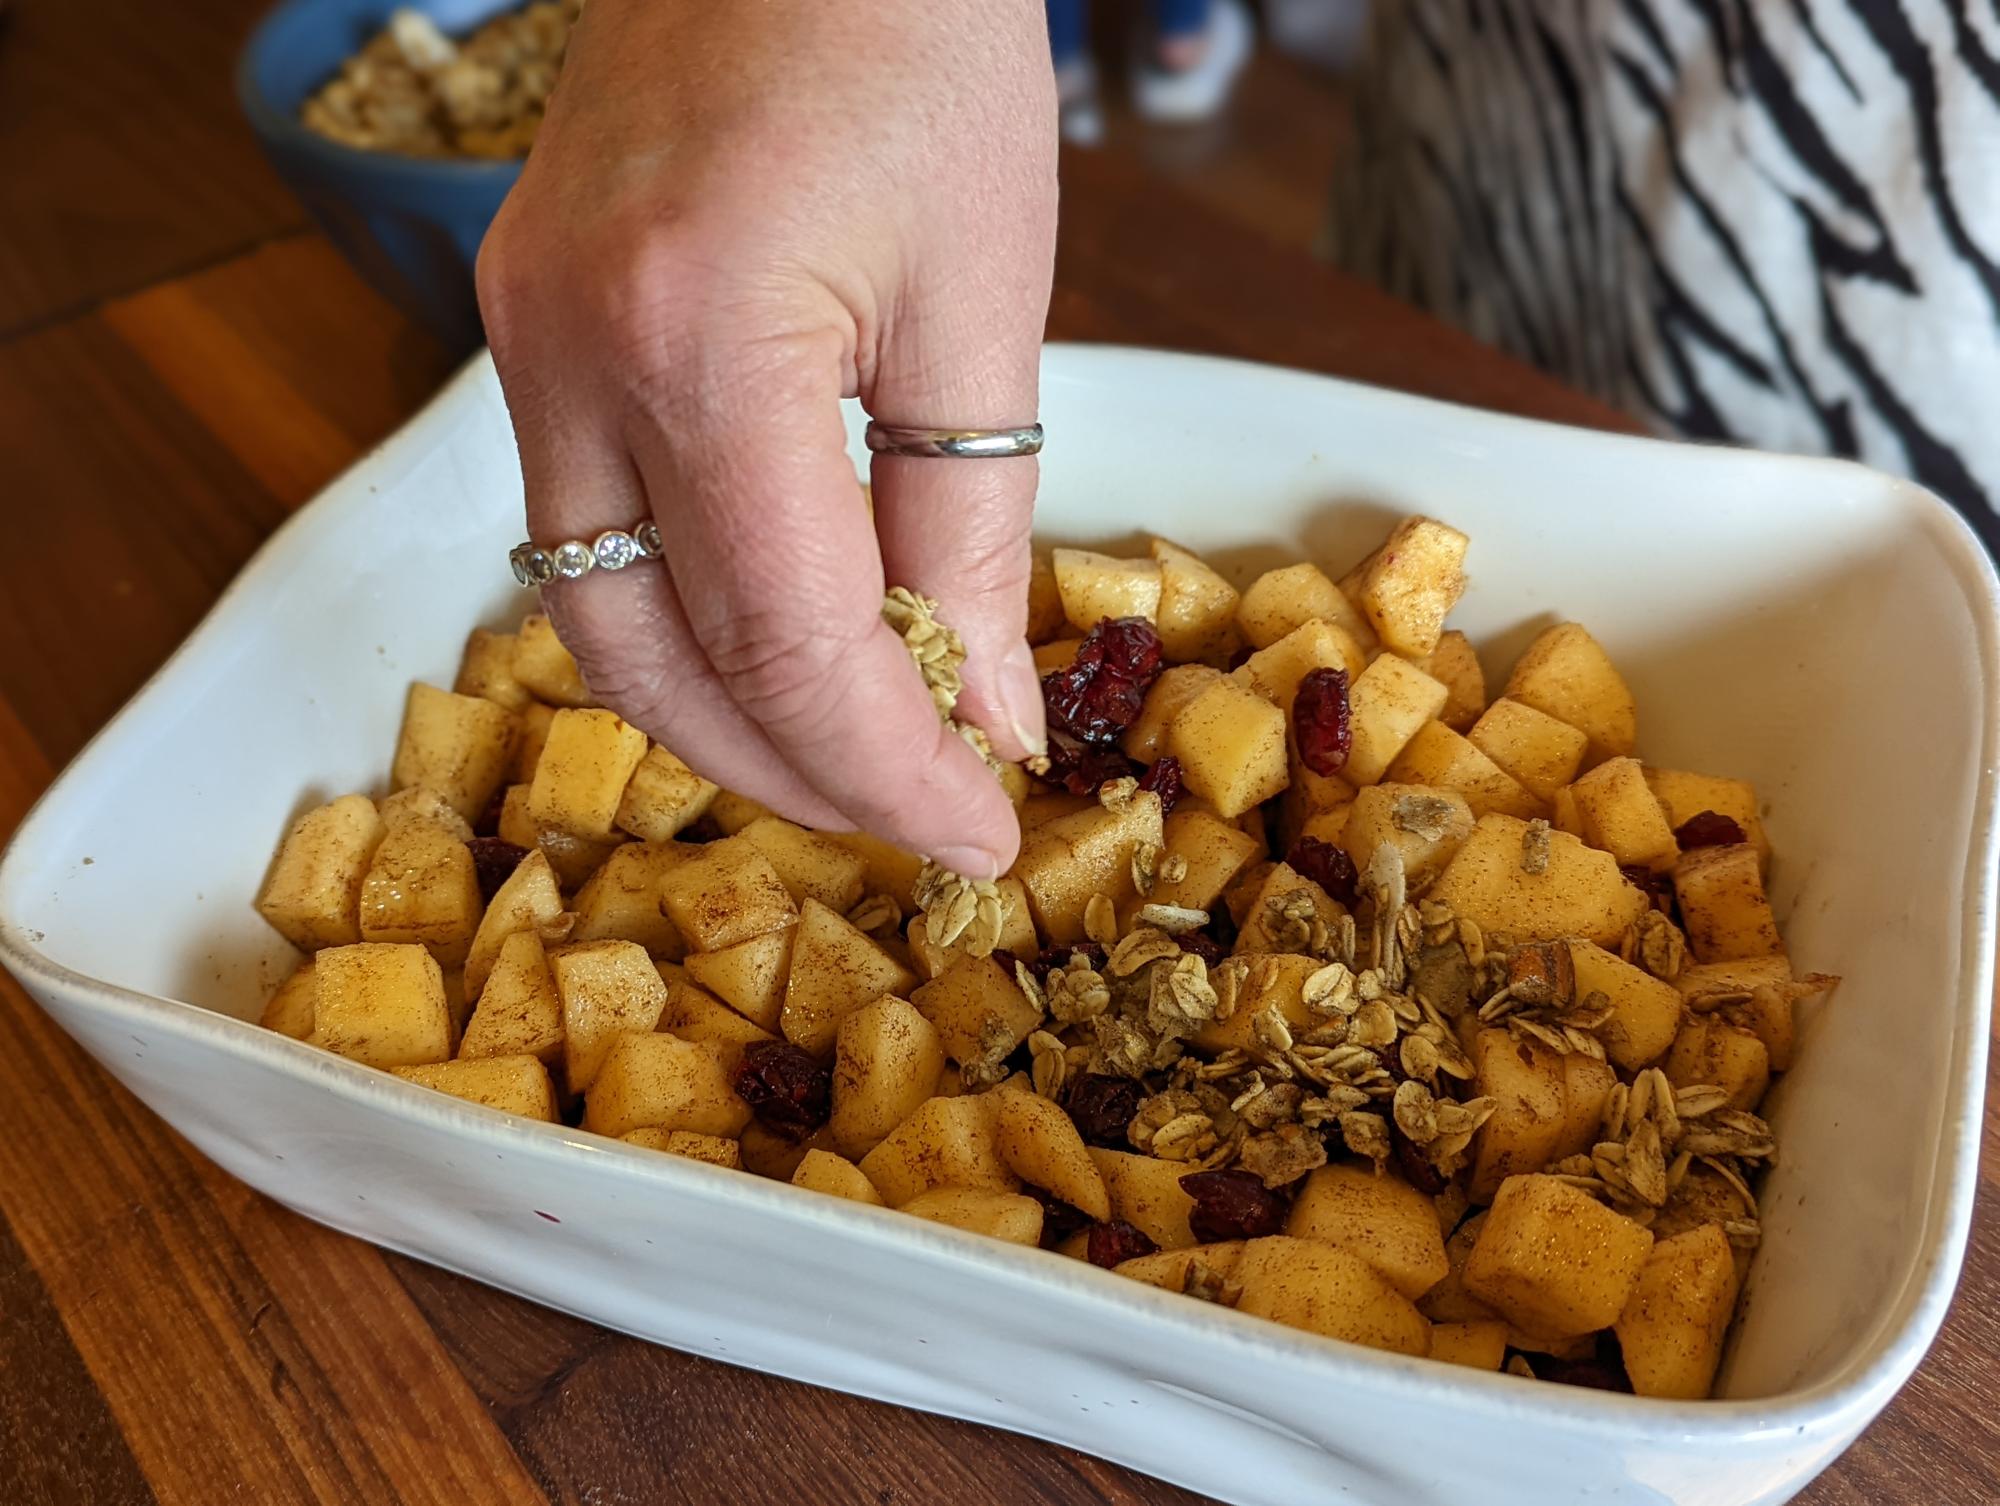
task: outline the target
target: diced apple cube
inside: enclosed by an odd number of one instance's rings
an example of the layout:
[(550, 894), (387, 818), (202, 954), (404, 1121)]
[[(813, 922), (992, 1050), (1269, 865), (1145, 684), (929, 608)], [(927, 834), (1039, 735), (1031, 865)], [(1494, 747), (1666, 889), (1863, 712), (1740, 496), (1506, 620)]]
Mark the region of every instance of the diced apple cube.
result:
[(1761, 819), (1758, 799), (1754, 787), (1746, 780), (1648, 767), (1644, 773), (1650, 788), (1666, 809), (1669, 822), (1677, 829), (1695, 816), (1707, 811), (1735, 820), (1749, 842), (1757, 848), (1761, 862), (1768, 866), (1772, 850)]
[(567, 1087), (573, 1092), (588, 1092), (608, 1052), (623, 1035), (654, 1032), (669, 997), (666, 985), (642, 946), (625, 941), (598, 941), (560, 948), (550, 954), (549, 961), (564, 1019), (564, 1058)]
[(1068, 668), (1073, 662), (1084, 641), (1081, 637), (1072, 636), (1053, 640), (1034, 646), (1032, 655), (1035, 671), (1038, 676), (1044, 676)]
[(535, 849), (519, 863), (488, 904), (467, 954), (464, 971), (467, 996), (478, 998), (507, 937), (524, 930), (544, 936), (561, 927), (564, 910), (556, 876), (545, 854)]
[(1661, 1066), (1676, 1089), (1703, 1084), (1715, 1086), (1727, 1094), (1729, 1108), (1755, 1112), (1768, 1088), (1770, 1076), (1769, 1055), (1758, 1035), (1710, 1015), (1689, 1015)]
[(865, 832), (825, 834), (861, 856), (866, 867), (866, 891), (884, 893), (894, 898), (906, 914), (914, 910), (914, 885), (923, 865), (923, 859)]
[(832, 1052), (840, 1023), (849, 1013), (884, 995), (906, 996), (916, 984), (915, 974), (839, 914), (816, 901), (808, 898), (802, 908), (793, 946), (793, 959), (779, 1021), (785, 1038), (818, 1056)]
[(1151, 540), (1150, 551), (1161, 572), (1162, 590), (1156, 619), (1165, 658), (1172, 662), (1217, 661), (1226, 657), (1236, 644), (1235, 616), (1240, 598), (1236, 588), (1197, 555), (1161, 538)]
[(1030, 644), (1042, 644), (1064, 632), (1067, 626), (1061, 596), (1050, 560), (1045, 554), (1038, 552), (1033, 555), (1028, 591), (1028, 608), (1027, 637)]
[(663, 745), (652, 744), (632, 772), (617, 805), (613, 823), (620, 829), (648, 842), (670, 841), (705, 814), (719, 790), (714, 783), (701, 777)]
[(1188, 1221), (1195, 1202), (1179, 1183), (1193, 1168), (1184, 1163), (1092, 1146), (1088, 1152), (1105, 1185), (1112, 1219), (1133, 1224), (1163, 1250), (1183, 1248), (1197, 1243)]
[(1296, 1195), (1284, 1232), (1295, 1237), (1319, 1240), (1345, 1250), (1367, 1262), (1404, 1296), (1414, 1301), (1443, 1278), (1448, 1269), (1442, 1236), (1431, 1200), (1398, 1176), (1380, 1174), (1372, 1167), (1338, 1164), (1311, 1171)]
[(1379, 782), (1410, 740), (1442, 710), (1449, 695), (1446, 687), (1402, 659), (1386, 654), (1379, 657), (1350, 685), (1352, 744), (1340, 774), (1358, 787)]
[(810, 897), (844, 914), (860, 901), (866, 888), (867, 863), (856, 851), (830, 838), (776, 817), (766, 817), (743, 828), (739, 835), (764, 853), (796, 904)]
[(1532, 642), (1514, 666), (1502, 693), (1583, 731), (1590, 740), (1586, 764), (1631, 754), (1636, 744), (1636, 706), (1630, 691), (1599, 643), (1580, 624), (1563, 623), (1544, 631)]
[(1656, 1243), (1614, 1327), (1634, 1394), (1694, 1401), (1709, 1396), (1740, 1286), (1729, 1240), (1720, 1225), (1711, 1223)]
[(1641, 764), (1627, 756), (1604, 761), (1570, 785), (1587, 842), (1612, 854), (1619, 864), (1662, 871), (1673, 866), (1680, 853), (1664, 809), (1646, 784)]
[(1581, 999), (1601, 992), (1610, 1005), (1611, 1015), (1599, 1033), (1611, 1062), (1622, 1071), (1636, 1072), (1653, 1063), (1672, 1046), (1683, 1016), (1683, 997), (1674, 985), (1661, 981), (1591, 942), (1570, 942), (1577, 998)]
[(644, 841), (625, 844), (613, 850), (575, 896), (576, 925), (569, 938), (575, 941), (619, 939), (637, 942), (657, 959), (677, 960), (686, 954), (686, 943), (661, 906), (664, 875), (701, 852), (698, 846), (670, 841)]
[(946, 1186), (1014, 1192), (1020, 1184), (1000, 1156), (994, 1110), (988, 1094), (926, 1100), (858, 1163), (890, 1207), (900, 1207), (925, 1191)]
[(476, 628), (469, 634), (462, 654), (460, 667), (452, 688), (455, 694), (485, 698), (516, 714), (533, 700), (531, 692), (520, 683), (514, 672), (517, 635)]
[(1518, 1039), (1504, 1028), (1480, 1028), (1469, 1043), (1477, 1095), (1493, 1100), (1494, 1111), (1474, 1135), (1467, 1192), (1474, 1203), (1489, 1203), (1507, 1178), (1523, 1173), (1538, 1172), (1553, 1159), (1567, 1122), (1567, 1080), (1560, 1055), (1541, 1043)]
[(1589, 1333), (1610, 1326), (1624, 1310), (1650, 1254), (1654, 1241), (1651, 1232), (1554, 1176), (1514, 1176), (1502, 1184), (1465, 1269), (1466, 1288), (1521, 1330), (1556, 1337)]
[(725, 1073), (733, 1075), (748, 1045), (778, 1039), (773, 1033), (761, 1028), (686, 978), (672, 978), (661, 974), (668, 987), (668, 1000), (656, 1027), (682, 1039), (712, 1046), (720, 1057)]
[(1039, 930), (1051, 943), (1073, 944), (1084, 940), (1083, 916), (1090, 898), (1101, 893), (1115, 907), (1136, 890), (1131, 870), (1133, 854), (1141, 844), (1161, 846), (1164, 834), (1158, 795), (1142, 792), (1115, 811), (1099, 804), (1045, 822), (1026, 835), (1012, 875), (1024, 885)]
[(662, 904), (689, 946), (699, 951), (715, 951), (796, 923), (799, 913), (773, 864), (758, 846), (740, 834), (699, 846), (697, 855), (667, 871), (661, 882)]
[(586, 1094), (583, 1128), (615, 1138), (639, 1127), (653, 1127), (721, 1137), (738, 1136), (751, 1118), (750, 1106), (734, 1091), (719, 1048), (710, 1043), (687, 1041), (667, 1033), (621, 1034), (609, 1043)]
[(1177, 715), (1166, 736), (1166, 750), (1180, 760), (1186, 789), (1212, 805), (1224, 818), (1234, 818), (1283, 790), (1287, 776), (1285, 715), (1280, 709), (1242, 684), (1225, 678), (1204, 690)]
[(594, 842), (610, 841), (616, 834), (614, 825), (627, 784), (649, 748), (645, 735), (608, 710), (564, 709), (553, 718), (528, 796), (528, 814), (538, 825)]
[(541, 940), (533, 930), (521, 930), (505, 937), (461, 1039), (458, 1054), (461, 1060), (527, 1054), (551, 1064), (561, 1057), (564, 1035), (562, 1009)]
[[(995, 881), (995, 888), (1001, 905), (1001, 923), (996, 949), (1027, 959), (1040, 947), (1025, 886), (1017, 879), (1009, 877)], [(928, 916), (921, 913), (911, 920), (908, 931), (912, 966), (925, 981), (936, 978), (968, 954), (964, 937), (944, 948), (934, 946), (928, 939)]]
[(844, 1155), (862, 1158), (925, 1103), (947, 1067), (944, 1045), (935, 1027), (909, 1002), (885, 996), (852, 1012), (843, 1019), (836, 1036), (832, 1113), (829, 1121), (834, 1141)]
[(531, 785), (557, 708), (531, 701), (516, 714), (517, 732), (515, 745), (506, 779), (507, 785), (521, 785), (525, 789)]
[(1623, 877), (1611, 855), (1591, 848), (1564, 832), (1548, 832), (1547, 865), (1538, 873), (1523, 867), (1529, 824), (1513, 817), (1495, 814), (1483, 817), (1436, 881), (1429, 895), (1489, 933), (1503, 932), (1520, 941), (1580, 938), (1615, 947), (1648, 906), (1648, 897)]
[(1320, 668), (1340, 669), (1348, 675), (1350, 685), (1367, 669), (1367, 656), (1352, 636), (1334, 623), (1313, 618), (1276, 641), (1254, 652), (1231, 673), (1233, 678), (1257, 692), (1290, 716), (1300, 681), (1312, 670)]
[(1481, 1370), (1498, 1371), (1504, 1365), (1508, 1338), (1508, 1325), (1501, 1320), (1435, 1323), (1432, 1328), (1430, 1359)]
[(1041, 1024), (1041, 1012), (1025, 996), (1009, 970), (990, 957), (964, 957), (938, 977), (914, 990), (910, 1000), (937, 1030), (950, 1060), (959, 1065), (1005, 1057), (1021, 1044)]
[(385, 829), (373, 802), (363, 795), (348, 795), (306, 813), (295, 822), (276, 855), (255, 906), (272, 927), (304, 951), (359, 941), (359, 911), (363, 883)]
[(1151, 560), (1120, 559), (1080, 549), (1055, 549), (1052, 554), (1052, 566), (1066, 619), (1079, 634), (1086, 634), (1105, 618), (1141, 617), (1150, 622), (1157, 619), (1163, 592), (1162, 566)]
[(574, 659), (560, 641), (549, 619), (540, 613), (524, 617), (517, 636), (514, 665), (515, 678), (539, 701), (555, 707), (588, 707), (595, 702), (583, 682)]
[(742, 1147), (736, 1139), (677, 1129), (665, 1129), (655, 1126), (643, 1126), (615, 1137), (622, 1142), (731, 1169), (744, 1169)]
[(315, 1036), (324, 1049), (380, 1069), (443, 1062), (451, 1056), (451, 1022), (441, 969), (425, 948), (412, 944), (366, 942), (322, 949), (315, 958)]
[(511, 765), (517, 720), (506, 708), (481, 697), (454, 694), (423, 683), (411, 685), (392, 768), (392, 784), (399, 789), (419, 784), (439, 792), (467, 821), (476, 818), (502, 784)]
[(554, 1123), (557, 1116), (556, 1095), (546, 1065), (533, 1055), (521, 1054), (393, 1067), (394, 1075), (452, 1096), (534, 1120)]
[(1430, 1325), (1403, 1294), (1356, 1255), (1318, 1241), (1275, 1235), (1247, 1241), (1231, 1278), (1241, 1291), (1236, 1309), (1309, 1332), (1398, 1353), (1421, 1356), (1430, 1352)]
[(1344, 629), (1367, 649), (1375, 646), (1375, 632), (1355, 606), (1324, 573), (1311, 563), (1300, 563), (1265, 572), (1244, 591), (1237, 613), (1237, 625), (1253, 649), (1269, 646), (1308, 621), (1323, 619)]
[(877, 1206), (883, 1206), (883, 1200), (865, 1174), (853, 1163), (838, 1155), (822, 1150), (809, 1150), (791, 1177), (792, 1184), (829, 1195)]
[(316, 995), (313, 959), (309, 956), (279, 986), (266, 1002), (258, 1022), (263, 1026), (296, 1040), (307, 1041), (315, 1030)]
[(1463, 563), (1469, 541), (1465, 534), (1433, 519), (1413, 515), (1399, 522), (1364, 570), (1355, 599), (1388, 651), (1421, 659), (1432, 653), (1442, 635), (1444, 619), (1466, 589)]
[(1162, 671), (1146, 694), (1139, 713), (1120, 739), (1120, 747), (1132, 759), (1150, 765), (1165, 753), (1165, 739), (1172, 722), (1200, 693), (1224, 678), (1221, 671), (1205, 664), (1191, 663), (1171, 666)]
[(719, 789), (709, 806), (706, 816), (724, 836), (734, 836), (754, 821), (773, 814), (769, 808), (750, 798), (727, 790)]
[(1694, 849), (1679, 858), (1673, 867), (1674, 885), (1690, 950), (1699, 962), (1707, 963), (1783, 954), (1783, 944), (1762, 882), (1761, 867), (1755, 847), (1747, 843)]
[(786, 985), (790, 973), (796, 927), (789, 925), (716, 950), (688, 955), (685, 961), (687, 975), (697, 986), (712, 993), (745, 1018), (768, 1032), (778, 1030)]
[(1781, 955), (1685, 966), (1673, 984), (1691, 1007), (1706, 996), (1725, 994), (1739, 997), (1722, 1011), (1731, 1022), (1750, 1030), (1765, 1044), (1772, 1071), (1789, 1070), (1796, 1041), (1796, 1003), (1825, 991), (1837, 980), (1819, 975), (1795, 981), (1788, 960)]
[(1463, 795), (1475, 818), (1494, 812), (1526, 818), (1543, 816), (1545, 803), (1502, 770), (1473, 743), (1435, 719), (1422, 726), (1393, 761), (1384, 776), (1388, 780), (1456, 791)]
[(942, 1187), (924, 1191), (900, 1206), (902, 1212), (937, 1223), (1031, 1247), (1040, 1244), (1044, 1217), (1042, 1204), (1033, 1198), (1022, 1194), (970, 1188)]
[(1386, 842), (1400, 851), (1407, 879), (1412, 886), (1421, 886), (1442, 870), (1475, 829), (1475, 819), (1464, 795), (1457, 792), (1404, 783), (1384, 783), (1368, 787), (1356, 793), (1345, 820), (1342, 844), (1359, 872), (1366, 873), (1378, 848)]
[(1617, 1074), (1607, 1062), (1580, 1052), (1564, 1053), (1560, 1059), (1564, 1080), (1564, 1121), (1551, 1152), (1552, 1162), (1587, 1152), (1603, 1139), (1603, 1116), (1608, 1099), (1618, 1080)]
[(1452, 630), (1442, 634), (1436, 648), (1426, 657), (1416, 662), (1430, 677), (1447, 686), (1448, 698), (1437, 718), (1455, 731), (1467, 732), (1477, 721), (1488, 705), (1483, 669), (1470, 641), (1463, 632)]
[(1537, 798), (1547, 802), (1575, 779), (1589, 743), (1585, 733), (1522, 702), (1503, 697), (1489, 705), (1467, 734), (1468, 740), (1500, 768)]

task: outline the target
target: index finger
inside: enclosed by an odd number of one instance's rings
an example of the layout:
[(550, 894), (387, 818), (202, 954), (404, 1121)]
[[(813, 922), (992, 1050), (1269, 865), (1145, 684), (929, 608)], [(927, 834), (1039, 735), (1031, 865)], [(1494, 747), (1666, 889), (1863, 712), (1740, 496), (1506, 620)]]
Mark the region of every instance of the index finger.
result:
[(969, 877), (995, 877), (1011, 865), (1020, 841), (1016, 813), (979, 755), (940, 718), (901, 638), (881, 620), (884, 570), (839, 419), (841, 363), (838, 337), (830, 334), (764, 342), (751, 359), (723, 356), (712, 373), (681, 372), (667, 411), (651, 408), (634, 416), (630, 437), (666, 540), (666, 557), (691, 628), (736, 704), (762, 728), (799, 776), (857, 825)]

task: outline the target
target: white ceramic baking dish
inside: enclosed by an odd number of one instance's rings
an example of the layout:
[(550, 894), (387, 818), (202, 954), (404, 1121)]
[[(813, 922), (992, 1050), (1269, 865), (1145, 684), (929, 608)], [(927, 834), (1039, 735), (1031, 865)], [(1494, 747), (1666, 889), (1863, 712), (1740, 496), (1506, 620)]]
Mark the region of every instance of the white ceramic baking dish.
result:
[(1849, 1443), (1909, 1375), (1936, 1331), (1958, 1273), (1974, 1185), (1995, 935), (1995, 586), (1969, 531), (1921, 490), (1860, 468), (1575, 433), (1276, 370), (1131, 351), (1071, 347), (1048, 352), (1043, 527), (1048, 538), (1102, 541), (1157, 530), (1245, 569), (1300, 552), (1343, 566), (1397, 513), (1421, 508), (1470, 531), (1473, 585), (1457, 617), (1497, 670), (1551, 613), (1584, 620), (1605, 640), (1639, 696), (1643, 751), (1655, 761), (1752, 777), (1769, 803), (1776, 897), (1796, 958), (1847, 980), (1804, 1024), (1798, 1064), (1772, 1098), (1783, 1156), (1768, 1185), (1764, 1244), (1717, 1403), (1670, 1404), (1538, 1384), (1343, 1346), (1138, 1285), (1074, 1261), (477, 1108), (348, 1063), (245, 1023), (290, 958), (249, 907), (276, 838), (305, 802), (382, 786), (408, 679), (448, 680), (469, 623), (509, 621), (527, 606), (503, 565), (520, 513), (515, 456), (491, 368), (483, 361), (275, 536), (182, 651), (55, 784), (0, 863), (0, 961), (107, 1067), (220, 1165), (288, 1205), (336, 1227), (668, 1346), (1061, 1441), (1240, 1503), (1391, 1506), (1781, 1502)]

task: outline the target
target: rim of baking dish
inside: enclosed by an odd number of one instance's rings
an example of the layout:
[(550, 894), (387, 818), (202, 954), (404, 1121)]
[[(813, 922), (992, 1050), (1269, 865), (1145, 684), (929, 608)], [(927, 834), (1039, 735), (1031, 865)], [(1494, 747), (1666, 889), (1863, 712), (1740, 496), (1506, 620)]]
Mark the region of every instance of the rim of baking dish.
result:
[[(1153, 1288), (1088, 1264), (780, 1183), (521, 1118), (428, 1090), (229, 1015), (100, 980), (53, 961), (9, 912), (39, 831), (120, 740), (165, 704), (178, 669), (222, 642), (273, 578), (289, 578), (319, 558), (315, 536), (336, 524), (343, 497), (363, 495), (436, 446), (432, 421), (493, 382), (490, 358), (481, 351), (401, 430), (362, 457), (276, 530), (219, 597), (203, 621), (44, 791), (0, 854), (0, 961), (19, 977), (82, 996), (101, 1012), (294, 1073), (355, 1104), (551, 1161), (585, 1155), (616, 1175), (709, 1202), (754, 1206), (785, 1219), (823, 1224), (865, 1244), (983, 1273), (1024, 1289), (1062, 1289), (1149, 1324), (1168, 1324), (1187, 1341), (1231, 1346), (1249, 1355), (1321, 1367), (1332, 1379), (1365, 1384), (1405, 1402), (1471, 1407), (1500, 1420), (1560, 1422), (1596, 1438), (1629, 1439), (1636, 1429), (1664, 1430), (1691, 1443), (1826, 1438), (1880, 1409), (1916, 1368), (1942, 1324), (1962, 1266), (1975, 1190), (1994, 965), (2000, 706), (2000, 582), (1968, 524), (1929, 492), (1846, 461), (1711, 450), (1728, 462), (1853, 473), (1889, 485), (1912, 523), (1941, 547), (1976, 623), (1983, 689), (1981, 763), (1963, 883), (1959, 1016), (1919, 1259), (1874, 1323), (1875, 1339), (1815, 1385), (1755, 1398), (1676, 1401), (1571, 1387), (1521, 1386), (1514, 1377), (1407, 1357), (1327, 1338)], [(1420, 405), (1467, 425), (1543, 430), (1564, 445), (1646, 452), (1662, 442), (1518, 418), (1286, 368), (1140, 347), (1048, 345), (1045, 381), (1085, 380), (1140, 360), (1235, 369), (1238, 379), (1324, 384), (1353, 404)], [(1703, 464), (1703, 450), (1675, 445), (1681, 462)]]

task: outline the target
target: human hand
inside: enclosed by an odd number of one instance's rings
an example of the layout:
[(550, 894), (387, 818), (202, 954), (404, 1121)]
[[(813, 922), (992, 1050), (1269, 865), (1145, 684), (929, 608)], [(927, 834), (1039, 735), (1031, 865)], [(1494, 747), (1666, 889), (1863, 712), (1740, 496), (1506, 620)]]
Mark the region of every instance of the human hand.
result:
[(885, 580), (935, 598), (968, 647), (959, 717), (982, 726), (1003, 758), (1041, 751), (1043, 708), (1024, 632), (1035, 460), (875, 459), (873, 528), (846, 452), (837, 399), (856, 394), (877, 419), (911, 427), (1004, 427), (1033, 421), (1054, 241), (1056, 112), (1040, 0), (589, 0), (537, 145), (479, 255), (479, 298), (519, 444), (531, 538), (551, 542), (656, 518), (667, 561), (551, 586), (545, 604), (595, 694), (708, 777), (814, 827), (863, 827), (970, 877), (997, 876), (1016, 855), (1018, 822), (979, 755), (941, 723), (900, 639), (879, 618)]

